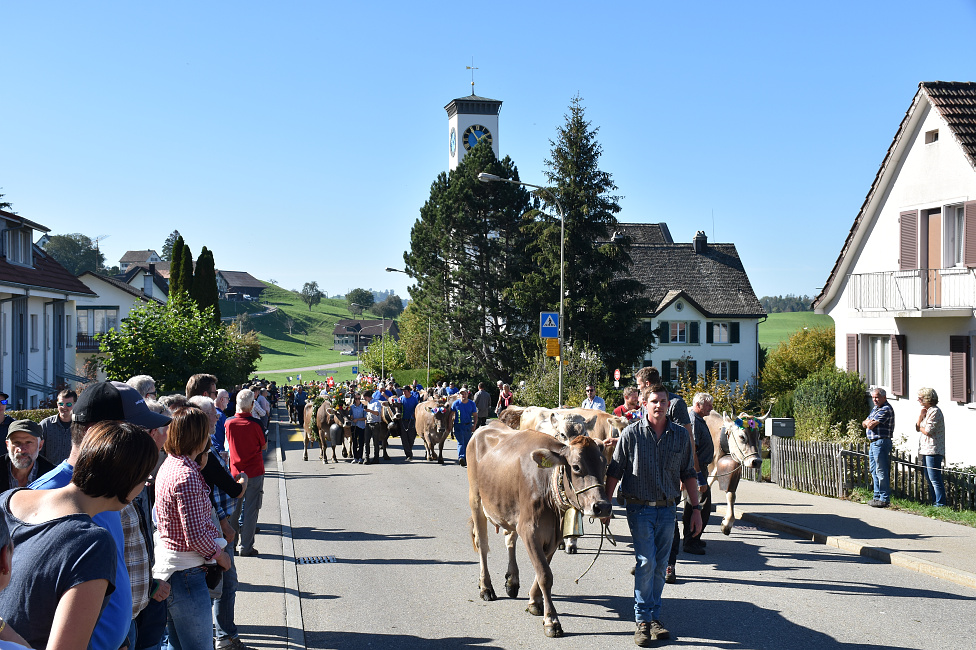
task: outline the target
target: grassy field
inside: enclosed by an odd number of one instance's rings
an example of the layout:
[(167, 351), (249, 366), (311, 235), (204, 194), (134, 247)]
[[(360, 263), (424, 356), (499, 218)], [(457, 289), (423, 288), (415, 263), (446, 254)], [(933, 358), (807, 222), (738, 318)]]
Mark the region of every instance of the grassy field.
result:
[(833, 321), (831, 317), (825, 314), (819, 315), (812, 312), (787, 312), (781, 313), (769, 314), (768, 319), (760, 323), (758, 329), (758, 336), (760, 345), (769, 349), (775, 348), (778, 344), (787, 340), (791, 334), (804, 327), (815, 328), (833, 326)]

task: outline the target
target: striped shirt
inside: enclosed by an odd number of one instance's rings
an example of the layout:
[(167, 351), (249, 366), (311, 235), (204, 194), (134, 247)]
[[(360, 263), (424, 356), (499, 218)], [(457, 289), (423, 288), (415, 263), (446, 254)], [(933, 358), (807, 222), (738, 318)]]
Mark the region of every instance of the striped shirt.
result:
[(868, 419), (877, 421), (878, 425), (873, 428), (867, 430), (867, 438), (872, 441), (884, 438), (892, 438), (895, 418), (893, 410), (890, 404), (886, 402), (885, 404), (879, 406), (875, 406), (870, 413)]
[(669, 421), (659, 440), (644, 417), (625, 428), (615, 449), (613, 457), (606, 474), (620, 480), (620, 493), (623, 497), (647, 501), (666, 501), (677, 503), (681, 493), (680, 481), (696, 477), (689, 436), (686, 429)]
[(212, 510), (208, 488), (195, 462), (187, 456), (171, 456), (167, 457), (160, 469), (156, 481), (156, 495), (157, 529), (163, 546), (167, 549), (180, 552), (196, 551), (205, 560), (211, 560), (222, 551), (214, 540), (221, 537), (221, 533), (213, 523), (211, 514)]

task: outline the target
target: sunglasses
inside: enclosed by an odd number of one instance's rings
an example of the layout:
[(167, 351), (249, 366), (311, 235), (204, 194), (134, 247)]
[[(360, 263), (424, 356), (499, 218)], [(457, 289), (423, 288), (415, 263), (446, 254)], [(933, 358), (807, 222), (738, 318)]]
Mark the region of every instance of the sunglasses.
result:
[(9, 400), (5, 399), (4, 400), (0, 400), (0, 405), (5, 405), (3, 406), (9, 405)]
[(56, 404), (60, 407), (73, 407), (74, 402), (59, 402)]

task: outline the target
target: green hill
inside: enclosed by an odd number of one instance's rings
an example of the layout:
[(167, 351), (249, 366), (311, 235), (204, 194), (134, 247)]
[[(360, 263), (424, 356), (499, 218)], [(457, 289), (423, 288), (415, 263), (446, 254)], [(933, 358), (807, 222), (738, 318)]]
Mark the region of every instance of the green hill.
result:
[(760, 346), (770, 349), (787, 340), (791, 334), (805, 327), (812, 328), (833, 327), (833, 321), (831, 317), (825, 314), (818, 314), (811, 312), (789, 312), (769, 314), (768, 318), (765, 322), (761, 322), (758, 327), (758, 335)]

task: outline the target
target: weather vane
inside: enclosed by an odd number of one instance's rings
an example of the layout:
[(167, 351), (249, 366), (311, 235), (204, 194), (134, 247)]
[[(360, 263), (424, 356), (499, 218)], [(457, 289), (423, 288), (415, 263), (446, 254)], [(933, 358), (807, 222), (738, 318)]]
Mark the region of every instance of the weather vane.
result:
[(466, 67), (467, 70), (471, 70), (471, 95), (473, 96), (475, 95), (474, 90), (474, 70), (477, 70), (478, 68), (473, 66), (473, 56), (472, 58), (472, 65)]

